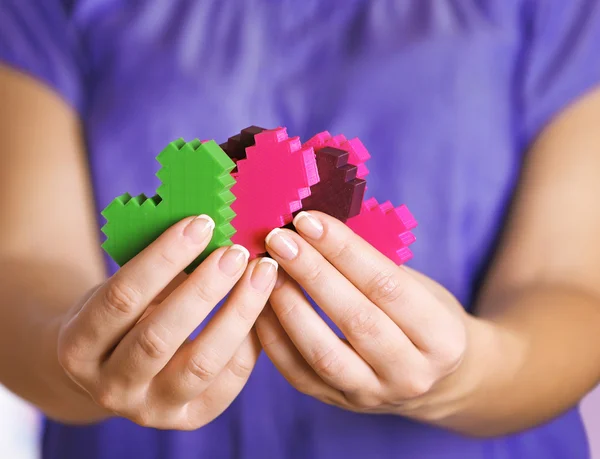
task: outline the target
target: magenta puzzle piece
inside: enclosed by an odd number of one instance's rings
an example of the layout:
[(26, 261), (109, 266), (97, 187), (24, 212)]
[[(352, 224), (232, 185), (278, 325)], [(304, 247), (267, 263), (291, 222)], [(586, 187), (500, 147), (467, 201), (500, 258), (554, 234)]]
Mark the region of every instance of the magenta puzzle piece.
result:
[[(271, 230), (285, 225), (292, 220), (292, 214), (301, 208), (301, 200), (309, 196), (311, 186), (320, 181), (313, 147), (303, 147), (298, 137), (288, 138), (285, 127), (271, 130), (264, 130), (252, 135), (256, 144), (245, 148), (245, 157), (237, 162), (237, 171), (233, 175), (237, 181), (230, 191), (237, 197), (231, 206), (236, 215), (231, 223), (238, 230), (232, 238), (233, 242), (245, 246), (253, 257), (265, 252), (264, 239)], [(248, 142), (241, 134), (240, 143)]]
[(334, 137), (327, 131), (323, 131), (305, 142), (304, 146), (309, 147), (313, 147), (316, 154), (321, 149), (325, 147), (331, 147), (340, 149), (349, 153), (349, 157), (348, 162), (358, 167), (357, 174), (357, 178), (365, 178), (369, 171), (365, 163), (371, 157), (366, 148), (358, 138), (347, 140), (345, 136), (341, 134)]
[(340, 149), (331, 147), (322, 147), (316, 153), (316, 158), (320, 181), (311, 187), (311, 195), (302, 200), (302, 210), (318, 210), (334, 217), (344, 222), (349, 218), (359, 214), (365, 191), (366, 181), (362, 179), (356, 178), (357, 172), (357, 166), (348, 163), (349, 153)]
[(371, 198), (363, 202), (360, 214), (348, 220), (346, 224), (356, 233), (397, 264), (401, 265), (411, 259), (413, 255), (408, 246), (417, 240), (411, 231), (418, 225), (407, 207), (403, 205), (396, 208), (388, 201), (378, 205), (376, 198)]

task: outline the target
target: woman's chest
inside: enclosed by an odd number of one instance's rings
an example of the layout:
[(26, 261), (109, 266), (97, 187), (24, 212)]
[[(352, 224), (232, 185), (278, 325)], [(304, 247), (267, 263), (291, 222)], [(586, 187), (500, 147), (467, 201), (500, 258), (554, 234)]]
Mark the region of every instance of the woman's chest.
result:
[(145, 2), (143, 8), (126, 7), (124, 2), (81, 2), (75, 12), (88, 56), (89, 94), (85, 123), (98, 204), (101, 209), (115, 196), (123, 192), (152, 194), (157, 185), (155, 156), (173, 138), (213, 138), (220, 142), (247, 125), (288, 126), (288, 133), (306, 138), (322, 130), (359, 137), (371, 152), (367, 192), (381, 200), (408, 204), (420, 221), (414, 264), (459, 293), (491, 240), (514, 181), (520, 155), (515, 150), (514, 75), (519, 49), (517, 11), (502, 2), (469, 2), (424, 0), (402, 1), (208, 1), (177, 1), (169, 2)]

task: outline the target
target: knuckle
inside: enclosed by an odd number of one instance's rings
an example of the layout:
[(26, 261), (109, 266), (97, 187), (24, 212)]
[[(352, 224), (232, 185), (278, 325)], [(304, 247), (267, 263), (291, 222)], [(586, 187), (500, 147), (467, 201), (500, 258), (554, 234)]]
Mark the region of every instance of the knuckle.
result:
[(119, 416), (130, 419), (136, 416), (141, 408), (147, 408), (147, 388), (145, 385), (136, 387), (129, 387), (123, 383), (122, 379), (104, 376), (100, 380), (98, 386), (91, 394), (94, 401), (98, 406)]
[(312, 284), (318, 283), (321, 279), (323, 275), (322, 269), (317, 262), (309, 262), (303, 272), (302, 276), (304, 282)]
[(379, 322), (373, 312), (361, 307), (353, 308), (341, 322), (344, 329), (354, 336), (359, 337), (367, 337), (374, 338), (378, 336), (378, 328)]
[(173, 251), (167, 250), (160, 250), (158, 253), (159, 258), (162, 265), (167, 268), (174, 267), (178, 265), (177, 261), (173, 256)]
[(212, 358), (202, 352), (198, 352), (191, 356), (188, 362), (188, 369), (189, 373), (199, 380), (206, 383), (214, 380), (219, 373), (221, 369), (214, 358)]
[(209, 282), (205, 281), (195, 280), (191, 280), (191, 286), (193, 290), (194, 295), (201, 301), (209, 304), (216, 303), (220, 298), (216, 294), (215, 289)]
[(81, 362), (78, 356), (78, 350), (77, 346), (72, 343), (63, 343), (59, 342), (57, 353), (58, 360), (63, 369), (67, 371), (70, 375), (77, 375), (79, 371)]
[(327, 385), (315, 375), (315, 370), (309, 368), (305, 369), (299, 368), (286, 374), (285, 377), (288, 382), (297, 390), (302, 393), (321, 400), (325, 395), (327, 391), (323, 387)]
[(312, 366), (318, 374), (330, 379), (338, 376), (342, 373), (343, 367), (338, 354), (332, 349), (322, 350), (317, 352), (313, 361)]
[(94, 398), (95, 401), (100, 407), (113, 412), (117, 412), (121, 411), (121, 407), (120, 394), (123, 392), (113, 384), (108, 384), (100, 388), (98, 392)]
[(168, 345), (165, 339), (156, 330), (156, 328), (166, 329), (151, 323), (138, 334), (136, 340), (139, 347), (145, 355), (153, 359), (158, 359), (164, 356), (168, 350)]
[(366, 292), (368, 297), (374, 302), (391, 303), (401, 300), (404, 295), (404, 292), (400, 281), (390, 272), (383, 271), (378, 273), (368, 282)]
[(232, 358), (228, 367), (230, 372), (235, 376), (240, 379), (246, 379), (251, 373), (254, 366), (253, 363), (241, 357), (237, 356), (237, 357)]
[(110, 281), (105, 294), (105, 304), (106, 308), (110, 314), (119, 317), (128, 316), (135, 312), (136, 307), (141, 303), (142, 297), (141, 293), (137, 290), (133, 288), (125, 282), (119, 280)]
[(302, 374), (289, 376), (287, 378), (289, 383), (297, 390), (305, 395), (316, 396), (316, 392), (313, 384), (303, 371)]
[(281, 344), (283, 339), (282, 335), (274, 331), (265, 331), (259, 324), (257, 327), (257, 334), (261, 344), (263, 350), (267, 351), (273, 348), (277, 348)]
[(431, 389), (435, 381), (432, 377), (425, 375), (416, 375), (418, 376), (413, 376), (406, 380), (402, 388), (403, 398), (410, 400), (420, 397), (428, 393)]
[(313, 396), (316, 398), (327, 405), (342, 407), (348, 410), (350, 410), (350, 409), (347, 405), (347, 400), (340, 401), (340, 400), (333, 397), (328, 394), (318, 394)]
[(332, 248), (329, 254), (331, 261), (338, 262), (342, 262), (351, 258), (350, 256), (351, 252), (351, 246), (348, 241), (339, 241), (337, 245)]
[(56, 350), (56, 355), (58, 362), (65, 372), (77, 380), (85, 379), (92, 372), (97, 369), (98, 363), (95, 358), (91, 357), (87, 352), (87, 348), (81, 343), (81, 339), (77, 335), (70, 332), (62, 332), (59, 337)]
[(290, 320), (298, 309), (298, 302), (293, 299), (289, 301), (282, 304), (273, 303), (273, 309), (277, 311), (278, 318), (281, 322), (285, 322)]
[(355, 407), (362, 411), (368, 411), (375, 410), (382, 406), (382, 401), (380, 397), (375, 394), (368, 392), (360, 392), (362, 393), (351, 394), (347, 394), (347, 398), (350, 403)]
[(252, 326), (255, 322), (260, 310), (256, 305), (252, 303), (252, 300), (242, 300), (233, 302), (231, 306), (233, 310), (234, 315), (238, 322), (246, 326)]
[(435, 342), (427, 353), (432, 364), (442, 372), (446, 373), (450, 373), (455, 370), (462, 362), (466, 351), (467, 341), (466, 332), (461, 324), (457, 324), (455, 328), (448, 324), (448, 330), (443, 330), (439, 337)]
[(184, 428), (181, 430), (195, 430), (204, 426), (213, 420), (218, 415), (220, 410), (215, 410), (215, 405), (206, 392), (205, 392), (192, 402), (188, 402), (184, 407), (185, 413), (183, 420)]
[(393, 401), (390, 405), (394, 406), (402, 414), (406, 416), (411, 416), (417, 414), (420, 416), (424, 416), (426, 411), (430, 408), (424, 402), (422, 398), (407, 399), (402, 397), (395, 394)]
[(154, 421), (154, 417), (150, 411), (146, 409), (142, 409), (137, 411), (133, 415), (129, 416), (130, 420), (142, 427), (155, 427)]
[(463, 361), (467, 348), (467, 334), (465, 329), (462, 324), (458, 324), (456, 330), (458, 330), (454, 337), (450, 338), (447, 342), (445, 348), (447, 348), (446, 354), (447, 360), (450, 364), (453, 370)]
[(464, 356), (465, 348), (460, 342), (456, 343), (453, 342), (444, 347), (439, 358), (442, 364), (443, 368), (450, 372), (456, 369), (460, 365), (462, 361)]

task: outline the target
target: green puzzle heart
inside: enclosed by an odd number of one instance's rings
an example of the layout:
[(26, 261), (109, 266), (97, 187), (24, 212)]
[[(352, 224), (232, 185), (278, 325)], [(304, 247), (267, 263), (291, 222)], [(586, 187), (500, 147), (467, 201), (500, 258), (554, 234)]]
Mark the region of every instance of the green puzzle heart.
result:
[(208, 246), (186, 270), (189, 273), (203, 260), (218, 247), (232, 245), (231, 238), (236, 231), (230, 223), (235, 215), (230, 206), (236, 197), (229, 190), (236, 182), (230, 173), (236, 165), (214, 141), (203, 143), (196, 139), (187, 143), (182, 138), (169, 144), (156, 158), (162, 167), (156, 175), (161, 181), (156, 196), (149, 198), (143, 194), (133, 197), (126, 193), (114, 199), (102, 212), (107, 221), (101, 230), (108, 237), (101, 247), (121, 266), (135, 256), (169, 227), (185, 217), (204, 214), (209, 215), (216, 222), (212, 239)]

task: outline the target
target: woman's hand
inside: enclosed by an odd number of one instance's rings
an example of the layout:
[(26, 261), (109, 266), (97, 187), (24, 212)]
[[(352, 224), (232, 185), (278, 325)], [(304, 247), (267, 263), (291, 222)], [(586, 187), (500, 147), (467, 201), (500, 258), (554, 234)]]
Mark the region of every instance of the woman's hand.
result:
[[(467, 315), (451, 294), (430, 279), (406, 268), (397, 266), (336, 219), (318, 212), (302, 212), (293, 220), (299, 235), (289, 230), (275, 230), (267, 238), (268, 251), (289, 275), (281, 273), (270, 299), (271, 307), (265, 308), (256, 325), (259, 338), (266, 353), (290, 383), (300, 391), (348, 410), (373, 413), (393, 413), (425, 418), (440, 414), (440, 405), (432, 409), (428, 400), (435, 396), (444, 381), (460, 367), (467, 349)], [(300, 287), (304, 289), (340, 329), (348, 341), (338, 338), (308, 302)]]
[[(73, 309), (60, 329), (58, 343), (58, 359), (69, 376), (106, 412), (128, 418), (141, 425), (167, 429), (195, 429), (208, 423), (226, 409), (244, 386), (260, 352), (260, 344), (251, 329), (264, 306), (276, 280), (277, 263), (265, 258), (254, 260), (248, 265), (248, 252), (240, 246), (219, 249), (212, 254), (181, 284), (173, 288), (173, 279), (201, 253), (211, 239), (214, 223), (210, 218), (202, 216), (197, 218), (187, 218), (172, 227), (95, 291), (83, 305)], [(232, 292), (223, 306), (194, 340), (187, 339), (217, 304), (233, 288)], [(168, 295), (159, 303), (154, 300), (169, 286)]]

